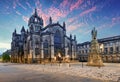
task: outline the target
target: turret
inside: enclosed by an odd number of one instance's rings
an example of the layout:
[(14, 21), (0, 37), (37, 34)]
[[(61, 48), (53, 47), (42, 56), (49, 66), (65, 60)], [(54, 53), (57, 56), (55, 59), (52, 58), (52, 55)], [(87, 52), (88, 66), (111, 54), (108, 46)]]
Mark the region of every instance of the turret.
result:
[(50, 16), (49, 20), (49, 24), (52, 24), (52, 18)]
[(64, 30), (66, 30), (66, 26), (65, 22), (63, 22), (63, 26)]
[(25, 29), (24, 26), (22, 26), (21, 33), (25, 33)]
[(38, 16), (36, 7), (35, 10), (35, 11), (34, 15), (37, 16)]
[(74, 35), (74, 39), (76, 42), (76, 35)]
[(16, 35), (16, 28), (13, 33), (13, 36)]
[(70, 39), (72, 39), (72, 35), (70, 33)]

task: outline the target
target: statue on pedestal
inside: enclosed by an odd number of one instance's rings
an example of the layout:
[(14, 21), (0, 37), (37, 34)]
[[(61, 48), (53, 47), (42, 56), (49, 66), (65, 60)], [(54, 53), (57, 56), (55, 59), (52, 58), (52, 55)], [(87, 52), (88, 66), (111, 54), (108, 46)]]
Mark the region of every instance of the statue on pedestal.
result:
[(88, 60), (87, 65), (90, 66), (104, 66), (103, 63), (102, 59), (99, 52), (99, 44), (96, 37), (97, 37), (97, 30), (94, 28), (91, 33), (92, 37), (91, 45), (90, 50), (90, 52), (88, 56)]

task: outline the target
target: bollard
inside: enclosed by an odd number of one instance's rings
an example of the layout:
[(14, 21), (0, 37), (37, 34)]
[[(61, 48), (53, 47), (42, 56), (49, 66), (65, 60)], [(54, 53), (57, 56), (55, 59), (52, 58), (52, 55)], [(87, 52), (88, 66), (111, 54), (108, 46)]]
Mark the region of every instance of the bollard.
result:
[(120, 82), (120, 78), (119, 76), (117, 82)]
[(82, 63), (82, 69), (83, 67), (83, 61)]
[(70, 67), (71, 67), (70, 63), (69, 66)]

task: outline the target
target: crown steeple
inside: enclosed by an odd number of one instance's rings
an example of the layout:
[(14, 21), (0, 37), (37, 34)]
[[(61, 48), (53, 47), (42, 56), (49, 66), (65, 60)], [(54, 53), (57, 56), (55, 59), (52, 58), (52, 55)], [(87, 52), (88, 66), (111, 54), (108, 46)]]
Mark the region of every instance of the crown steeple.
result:
[(35, 7), (35, 14), (34, 12), (35, 16), (39, 15), (37, 13), (37, 9)]
[(49, 24), (52, 24), (52, 18), (50, 16), (49, 20)]

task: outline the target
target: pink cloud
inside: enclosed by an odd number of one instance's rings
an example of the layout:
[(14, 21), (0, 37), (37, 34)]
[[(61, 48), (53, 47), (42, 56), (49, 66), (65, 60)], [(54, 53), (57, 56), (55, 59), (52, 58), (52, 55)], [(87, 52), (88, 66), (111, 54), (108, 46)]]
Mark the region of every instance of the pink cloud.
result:
[(69, 6), (70, 0), (62, 0), (64, 1), (60, 3), (60, 7), (64, 7)]
[(78, 29), (79, 28), (83, 27), (84, 26), (86, 25), (83, 23), (79, 23), (75, 22), (74, 24), (68, 26), (67, 28), (68, 32), (70, 32)]
[(112, 23), (120, 23), (120, 17), (113, 17), (112, 19)]
[(63, 10), (57, 9), (59, 8), (52, 7), (51, 6), (48, 10), (49, 15), (52, 16), (53, 20), (56, 20), (54, 21), (59, 20), (60, 17), (65, 17), (67, 14), (67, 12)]
[(23, 16), (22, 15), (23, 20), (27, 23), (28, 23), (29, 17)]
[(68, 18), (68, 22), (71, 23), (75, 21), (77, 18), (78, 20), (78, 16), (74, 16), (76, 17)]
[(71, 3), (70, 10), (71, 11), (78, 8), (82, 3), (82, 0), (78, 0), (76, 3), (72, 4)]
[[(103, 24), (97, 28), (99, 29), (97, 30), (102, 30), (106, 28), (112, 28), (114, 25), (119, 24), (120, 24), (120, 17), (115, 17), (111, 18), (111, 21)], [(109, 18), (109, 20), (110, 20), (110, 19)]]
[(81, 14), (80, 12), (80, 16), (82, 16), (86, 14), (90, 13), (96, 10), (96, 6), (95, 6), (91, 8), (82, 12)]
[(67, 28), (68, 32), (70, 32), (77, 29), (77, 27), (75, 26), (70, 26)]

